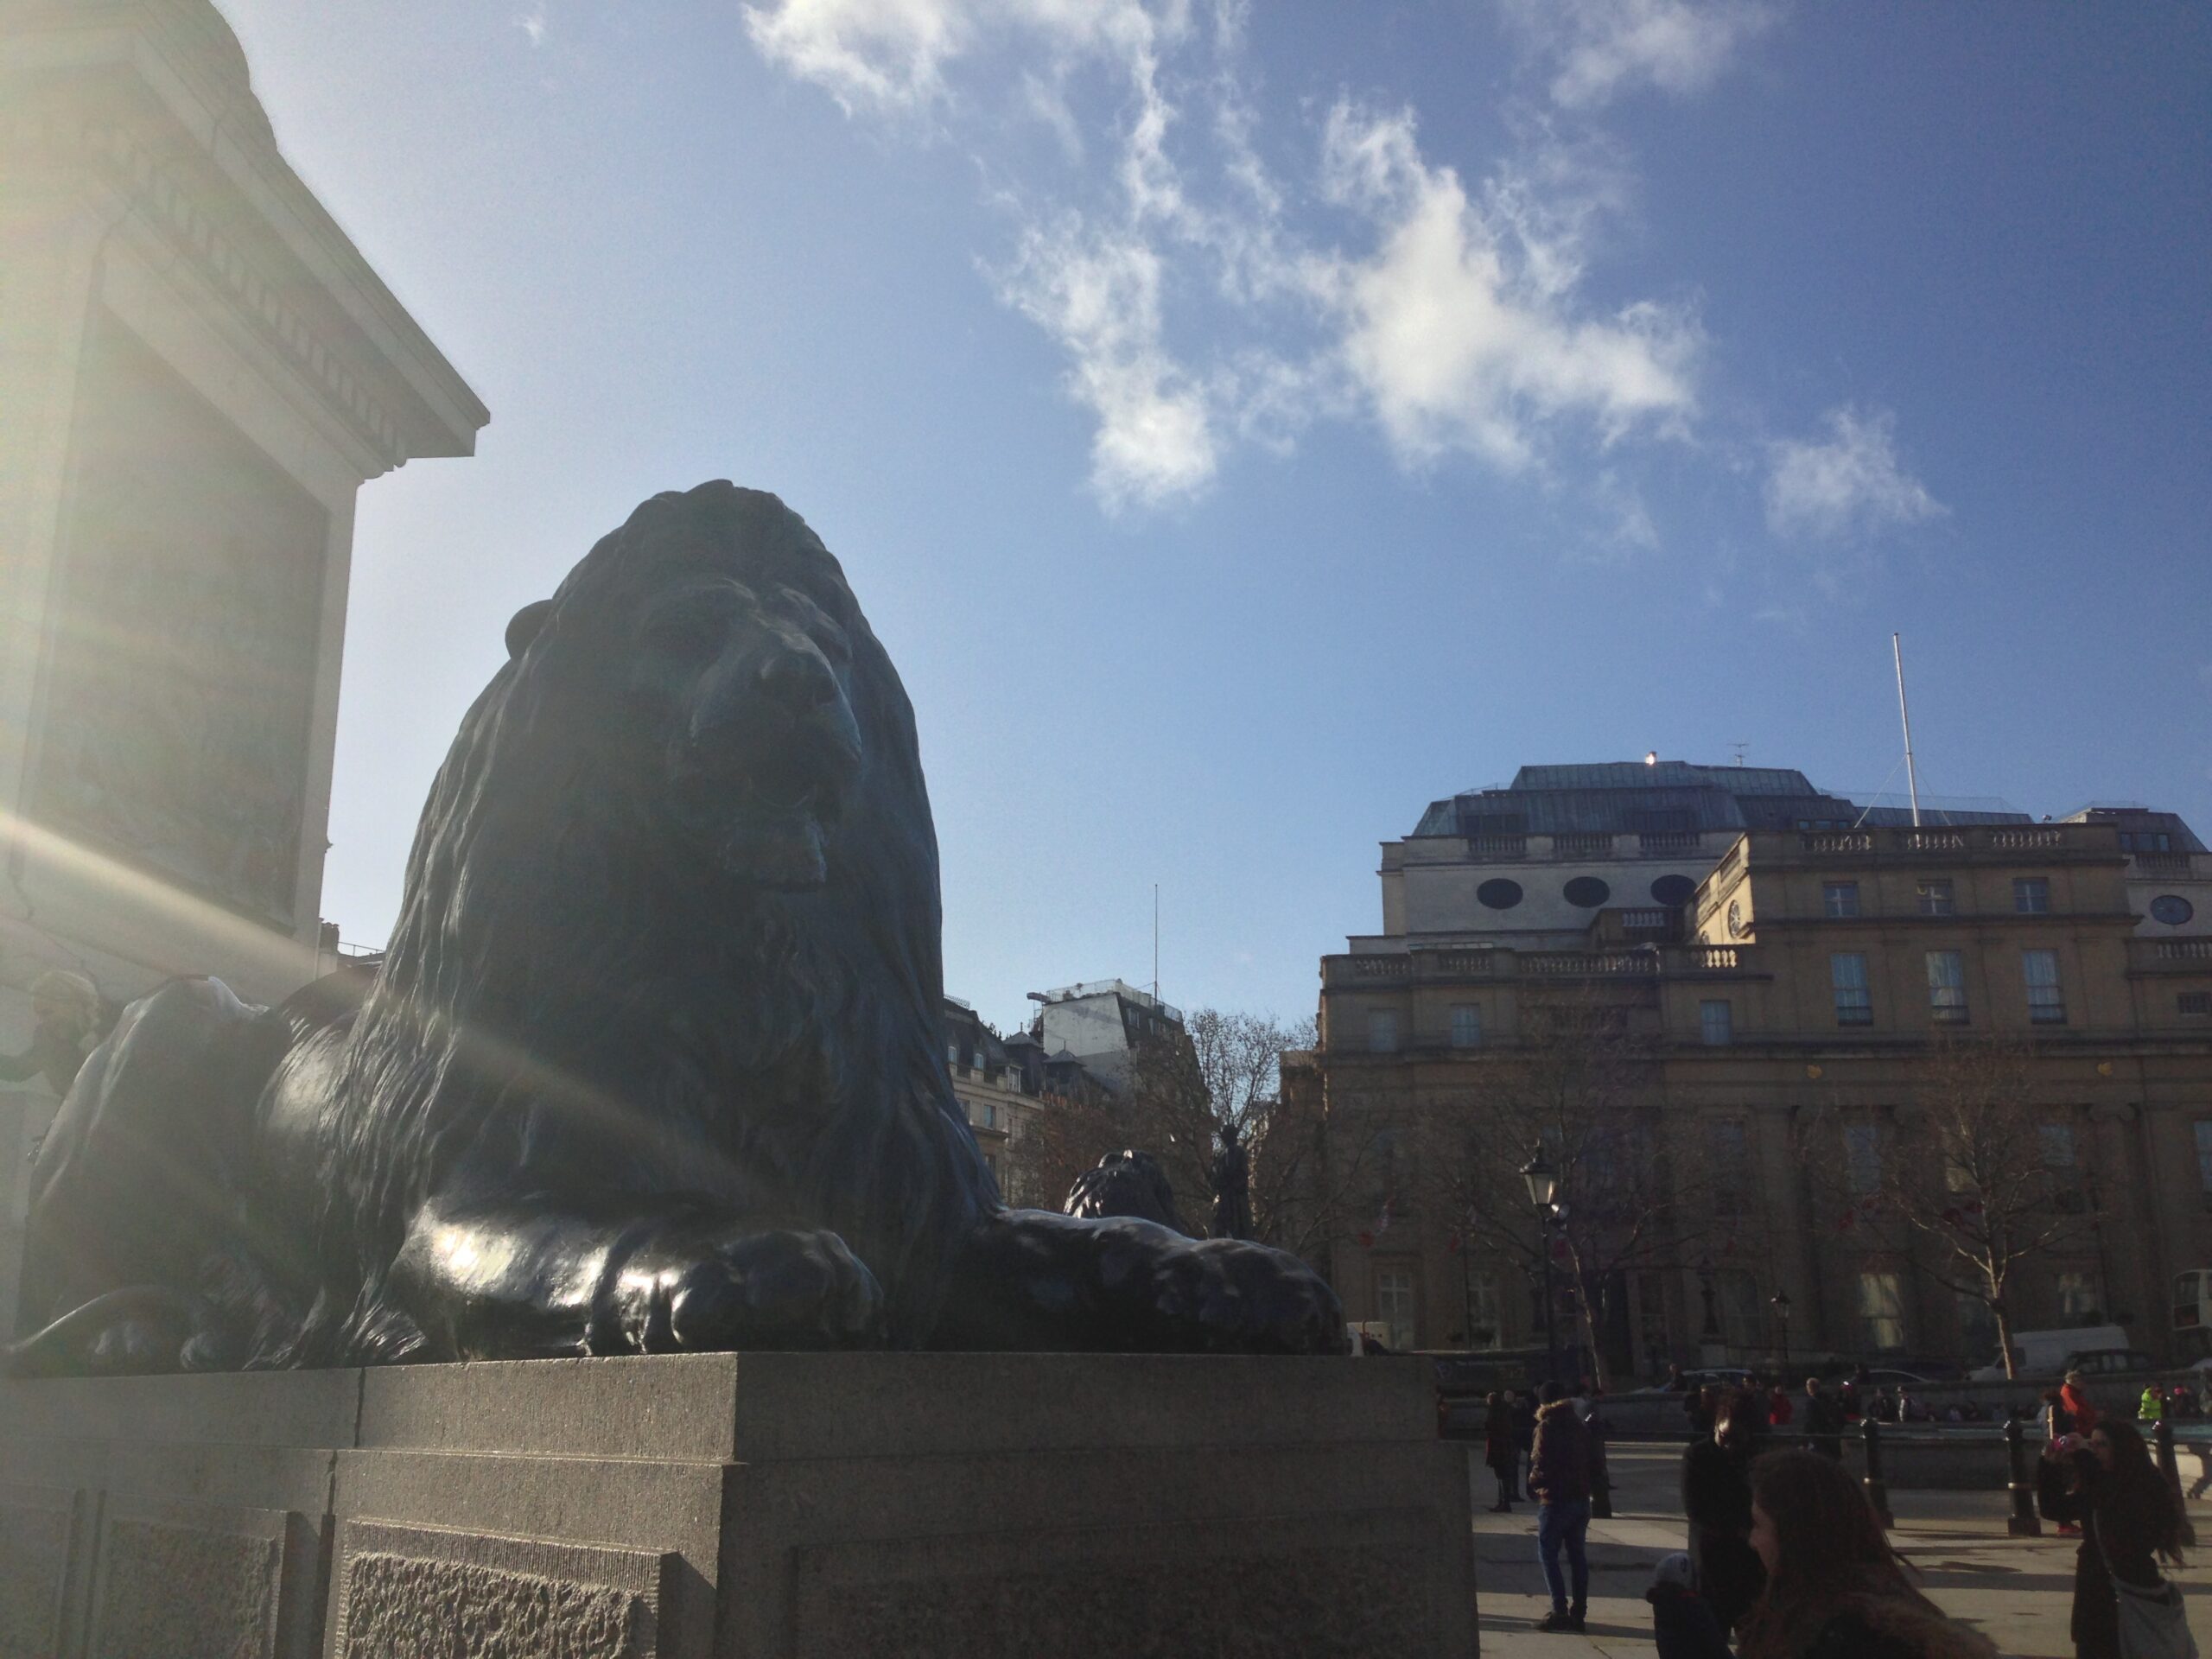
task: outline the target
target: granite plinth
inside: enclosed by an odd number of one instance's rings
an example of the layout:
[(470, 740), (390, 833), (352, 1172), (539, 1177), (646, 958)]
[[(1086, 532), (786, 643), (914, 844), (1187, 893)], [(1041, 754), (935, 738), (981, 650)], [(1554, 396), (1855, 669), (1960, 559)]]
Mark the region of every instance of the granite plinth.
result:
[(1427, 1369), (1419, 1361), (1052, 1355), (759, 1354), (430, 1366), (330, 1372), (5, 1383), (0, 1396), (0, 1656), (134, 1654), (155, 1629), (164, 1655), (482, 1656), (1016, 1656), (1067, 1653), (1236, 1656), (1472, 1656), (1477, 1644), (1465, 1451), (1437, 1441)]

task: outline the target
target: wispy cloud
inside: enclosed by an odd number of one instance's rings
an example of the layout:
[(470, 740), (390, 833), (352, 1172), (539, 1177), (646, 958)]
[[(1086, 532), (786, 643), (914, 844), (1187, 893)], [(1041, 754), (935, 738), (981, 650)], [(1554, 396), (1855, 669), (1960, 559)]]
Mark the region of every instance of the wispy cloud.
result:
[[(1560, 166), (1555, 146), (1469, 187), (1457, 170), (1423, 157), (1411, 111), (1377, 113), (1340, 101), (1302, 163), (1266, 161), (1242, 60), (1245, 10), (1234, 0), (762, 0), (743, 12), (750, 38), (772, 63), (830, 92), (851, 113), (929, 119), (997, 147), (992, 171), (1005, 175), (1001, 115), (1007, 110), (1052, 133), (1064, 170), (1043, 182), (1015, 175), (1003, 192), (1018, 215), (1012, 256), (987, 263), (1001, 299), (1044, 330), (1067, 355), (1069, 392), (1093, 417), (1091, 484), (1108, 506), (1166, 502), (1203, 490), (1238, 442), (1285, 451), (1315, 419), (1370, 418), (1402, 464), (1419, 467), (1461, 453), (1507, 470), (1525, 469), (1576, 428), (1602, 446), (1692, 415), (1700, 331), (1686, 309), (1650, 301), (1596, 314), (1581, 301), (1585, 226), (1611, 205), (1594, 170)], [(1102, 69), (1116, 89), (1103, 136), (1071, 107), (1070, 88)], [(1624, 541), (1640, 543), (1650, 522), (1614, 512)]]
[(1830, 410), (1825, 420), (1826, 438), (1778, 442), (1770, 445), (1764, 506), (1768, 525), (1777, 536), (1840, 542), (1915, 524), (1942, 515), (1947, 511), (1899, 461), (1894, 439), (1894, 416), (1885, 410), (1863, 414), (1847, 406)]
[(542, 48), (544, 44), (549, 30), (547, 13), (543, 6), (540, 5), (514, 17), (515, 25), (525, 35), (533, 48)]
[(1328, 117), (1321, 177), (1327, 197), (1366, 216), (1379, 233), (1372, 251), (1332, 260), (1328, 296), (1342, 318), (1341, 357), (1401, 458), (1420, 463), (1459, 448), (1512, 470), (1529, 462), (1544, 425), (1568, 414), (1588, 416), (1609, 442), (1638, 425), (1688, 415), (1694, 406), (1691, 372), (1699, 338), (1694, 321), (1680, 311), (1645, 301), (1601, 318), (1580, 315), (1573, 303), (1580, 263), (1564, 246), (1536, 234), (1521, 188), (1493, 190), (1490, 212), (1472, 202), (1455, 170), (1422, 159), (1410, 111), (1377, 116), (1340, 103)]
[(1703, 92), (1726, 70), (1743, 43), (1771, 23), (1775, 8), (1758, 0), (1501, 0), (1502, 12), (1550, 77), (1548, 91), (1553, 102), (1564, 109), (1587, 110), (1604, 105), (1624, 92), (1647, 85), (1678, 97)]

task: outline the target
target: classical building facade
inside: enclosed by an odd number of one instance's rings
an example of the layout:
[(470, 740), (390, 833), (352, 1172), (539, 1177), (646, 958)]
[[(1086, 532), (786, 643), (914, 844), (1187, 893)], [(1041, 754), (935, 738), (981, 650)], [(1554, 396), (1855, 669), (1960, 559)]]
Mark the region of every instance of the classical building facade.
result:
[(1319, 1047), (1286, 1064), (1286, 1101), (1322, 1122), (1329, 1167), (1316, 1196), (1338, 1206), (1328, 1264), (1351, 1319), (1380, 1320), (1409, 1346), (1541, 1348), (1542, 1297), (1523, 1256), (1485, 1248), (1482, 1231), (1408, 1160), (1433, 1144), (1403, 1127), (1459, 1120), (1478, 1141), (1503, 1067), (1560, 1039), (1562, 1009), (1631, 1059), (1611, 1082), (1613, 1107), (1663, 1127), (1664, 1145), (1699, 1149), (1694, 1238), (1649, 1243), (1601, 1287), (1578, 1287), (1611, 1371), (1821, 1352), (1987, 1362), (1996, 1351), (1986, 1307), (1939, 1283), (1923, 1243), (1875, 1214), (1880, 1167), (1926, 1096), (1930, 1053), (1993, 1037), (2024, 1066), (2039, 1151), (2082, 1212), (2063, 1242), (2020, 1268), (2005, 1300), (2017, 1328), (2116, 1321), (2153, 1352), (2170, 1348), (2169, 1286), (2178, 1273), (2212, 1263), (2212, 939), (2189, 892), (2212, 859), (2173, 815), (2100, 808), (2056, 823), (1993, 810), (1914, 827), (1815, 790), (1795, 773), (1667, 766), (1527, 768), (1514, 787), (1432, 807), (1416, 836), (1383, 849), (1385, 930), (1323, 960)]
[[(110, 1001), (128, 1001), (173, 975), (214, 972), (252, 1000), (276, 1001), (331, 963), (320, 911), (356, 496), (361, 485), (413, 458), (467, 455), (487, 411), (281, 155), (237, 40), (209, 0), (73, 0), (0, 5), (0, 1046), (20, 1051), (31, 1032), (27, 985), (46, 969), (85, 974)], [(54, 1111), (50, 1092), (0, 1095), (0, 1325), (10, 1325), (23, 1149)]]

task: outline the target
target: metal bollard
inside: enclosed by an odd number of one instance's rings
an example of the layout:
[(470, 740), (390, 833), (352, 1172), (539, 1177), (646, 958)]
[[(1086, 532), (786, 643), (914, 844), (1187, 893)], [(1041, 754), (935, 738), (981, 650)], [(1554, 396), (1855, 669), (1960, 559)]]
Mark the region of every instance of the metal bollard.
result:
[(1895, 1524), (1889, 1503), (1881, 1455), (1879, 1425), (1873, 1417), (1862, 1418), (1861, 1430), (1865, 1455), (1865, 1471), (1863, 1484), (1866, 1497), (1885, 1527)]
[(2171, 1487), (2178, 1491), (2180, 1484), (2177, 1461), (2171, 1421), (2162, 1417), (2153, 1424), (2153, 1436), (2158, 1468)]
[(2018, 1418), (2008, 1418), (2002, 1430), (2006, 1448), (2012, 1510), (2007, 1525), (2009, 1536), (2041, 1536), (2040, 1521), (2036, 1510), (2036, 1483), (2030, 1478), (2026, 1459), (2024, 1426)]

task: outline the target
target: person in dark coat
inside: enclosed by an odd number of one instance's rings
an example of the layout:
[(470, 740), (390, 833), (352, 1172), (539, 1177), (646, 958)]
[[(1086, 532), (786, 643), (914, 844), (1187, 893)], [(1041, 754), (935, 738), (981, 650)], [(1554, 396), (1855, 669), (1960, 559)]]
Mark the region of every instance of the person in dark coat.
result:
[(1490, 1510), (1495, 1513), (1510, 1513), (1518, 1476), (1513, 1411), (1503, 1392), (1492, 1391), (1486, 1396), (1484, 1426), (1484, 1462), (1497, 1478), (1497, 1498)]
[(1840, 1402), (1824, 1392), (1818, 1378), (1808, 1378), (1805, 1384), (1804, 1433), (1812, 1449), (1822, 1455), (1840, 1461), (1842, 1456), (1841, 1436), (1846, 1424)]
[(1748, 1470), (1752, 1449), (1748, 1408), (1739, 1397), (1729, 1394), (1719, 1402), (1712, 1436), (1687, 1448), (1681, 1471), (1681, 1504), (1688, 1526), (1688, 1548), (1699, 1588), (1725, 1630), (1732, 1630), (1759, 1594), (1764, 1581), (1764, 1568), (1749, 1544), (1751, 1492)]
[(2081, 1528), (2069, 1630), (2078, 1659), (2121, 1659), (2114, 1577), (2140, 1588), (2155, 1588), (2160, 1581), (2158, 1557), (2177, 1565), (2182, 1560), (2184, 1522), (2181, 1503), (2155, 1465), (2139, 1431), (2124, 1419), (2106, 1416), (2087, 1437), (2087, 1447), (2067, 1450), (2048, 1442), (2038, 1468), (2038, 1505), (2045, 1517)]
[(1726, 1636), (1707, 1600), (1695, 1592), (1694, 1570), (1688, 1554), (1679, 1552), (1662, 1556), (1656, 1565), (1654, 1581), (1644, 1595), (1653, 1610), (1654, 1636), (1658, 1659), (1732, 1659)]
[(1909, 1581), (1859, 1483), (1837, 1462), (1808, 1450), (1788, 1450), (1762, 1457), (1752, 1473), (1751, 1545), (1764, 1572), (1764, 1589), (1740, 1626), (1739, 1659), (1994, 1659), (1996, 1649), (1982, 1634), (1946, 1616)]
[(1536, 1404), (1534, 1392), (1524, 1389), (1513, 1395), (1516, 1483), (1524, 1499), (1529, 1496), (1524, 1476), (1532, 1452), (1536, 1425)]
[[(1543, 1384), (1528, 1487), (1539, 1502), (1537, 1537), (1540, 1560), (1552, 1601), (1551, 1613), (1535, 1627), (1545, 1631), (1582, 1631), (1586, 1611), (1588, 1573), (1586, 1543), (1591, 1509), (1592, 1462), (1589, 1432), (1556, 1382)], [(1563, 1549), (1571, 1579), (1562, 1574), (1560, 1558)]]

